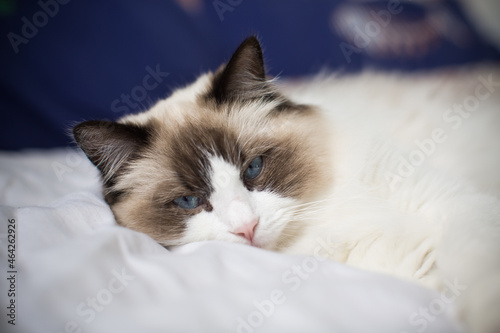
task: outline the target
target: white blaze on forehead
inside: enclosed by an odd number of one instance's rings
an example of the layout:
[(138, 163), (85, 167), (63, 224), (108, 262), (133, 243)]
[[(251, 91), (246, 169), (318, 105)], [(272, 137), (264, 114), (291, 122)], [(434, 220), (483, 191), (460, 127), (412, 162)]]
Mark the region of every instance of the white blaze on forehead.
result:
[(214, 209), (215, 214), (226, 224), (230, 227), (236, 228), (257, 218), (248, 189), (244, 185), (240, 176), (240, 170), (235, 166), (231, 164), (219, 157), (211, 157), (210, 164), (212, 169), (211, 178), (211, 183), (214, 189), (210, 198), (210, 202)]

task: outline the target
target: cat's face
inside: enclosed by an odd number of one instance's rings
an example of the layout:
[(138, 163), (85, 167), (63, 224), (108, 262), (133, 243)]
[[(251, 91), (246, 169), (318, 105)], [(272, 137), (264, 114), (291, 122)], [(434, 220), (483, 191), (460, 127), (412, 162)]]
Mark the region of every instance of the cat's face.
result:
[(204, 240), (219, 240), (243, 243), (270, 249), (275, 249), (283, 245), (297, 230), (296, 221), (303, 218), (304, 205), (316, 197), (325, 181), (324, 162), (327, 158), (324, 149), (325, 134), (320, 117), (313, 108), (292, 103), (281, 95), (266, 79), (260, 46), (257, 40), (251, 37), (240, 46), (228, 63), (214, 74), (206, 74), (186, 88), (179, 90), (147, 112), (122, 119), (117, 123), (101, 121), (84, 122), (74, 128), (75, 139), (90, 159), (102, 171), (105, 197), (119, 223), (132, 229), (146, 233), (163, 245), (169, 246)]

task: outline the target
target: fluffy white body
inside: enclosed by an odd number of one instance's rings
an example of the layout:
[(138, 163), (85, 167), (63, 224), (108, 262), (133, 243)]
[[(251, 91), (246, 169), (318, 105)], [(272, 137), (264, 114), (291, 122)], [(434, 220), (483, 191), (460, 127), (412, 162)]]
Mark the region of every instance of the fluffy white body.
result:
[(334, 185), (324, 201), (316, 205), (308, 226), (295, 243), (283, 251), (294, 253), (314, 254), (321, 242), (327, 242), (331, 249), (326, 255), (335, 260), (363, 268), (392, 274), (419, 282), (444, 291), (447, 281), (460, 281), (465, 292), (457, 304), (466, 320), (477, 332), (497, 332), (500, 328), (500, 236), (500, 73), (496, 67), (483, 66), (479, 68), (415, 75), (365, 73), (341, 78), (323, 77), (304, 83), (282, 86), (292, 100), (319, 106), (331, 123), (332, 171)]

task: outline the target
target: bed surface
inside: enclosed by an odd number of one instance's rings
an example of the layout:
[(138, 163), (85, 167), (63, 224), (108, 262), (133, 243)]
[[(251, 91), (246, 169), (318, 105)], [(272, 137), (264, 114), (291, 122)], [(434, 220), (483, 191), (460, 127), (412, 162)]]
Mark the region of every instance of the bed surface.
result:
[[(70, 148), (53, 150), (0, 153), (0, 262), (3, 276), (0, 280), (2, 316), (1, 332), (318, 332), (424, 332), (433, 333), (460, 332), (450, 314), (453, 304), (444, 309), (439, 308), (440, 294), (416, 285), (387, 276), (358, 270), (344, 265), (315, 258), (284, 255), (242, 245), (216, 242), (193, 243), (168, 252), (147, 236), (116, 225), (111, 212), (101, 197), (97, 172), (84, 156)], [(15, 284), (16, 326), (8, 325), (5, 313), (11, 299), (6, 291), (12, 287), (4, 276), (8, 275), (7, 226), (13, 218), (16, 230)]]

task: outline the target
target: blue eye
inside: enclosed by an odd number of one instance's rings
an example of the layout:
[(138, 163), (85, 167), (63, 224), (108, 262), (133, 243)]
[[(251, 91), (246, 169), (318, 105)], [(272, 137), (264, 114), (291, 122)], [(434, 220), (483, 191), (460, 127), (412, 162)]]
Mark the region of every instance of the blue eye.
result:
[(263, 166), (263, 160), (261, 156), (260, 156), (251, 161), (251, 162), (246, 170), (244, 174), (244, 178), (247, 180), (251, 180), (256, 178), (261, 173)]
[(174, 203), (179, 207), (185, 209), (194, 209), (198, 207), (202, 204), (202, 199), (198, 197), (192, 196), (183, 196), (173, 200)]

